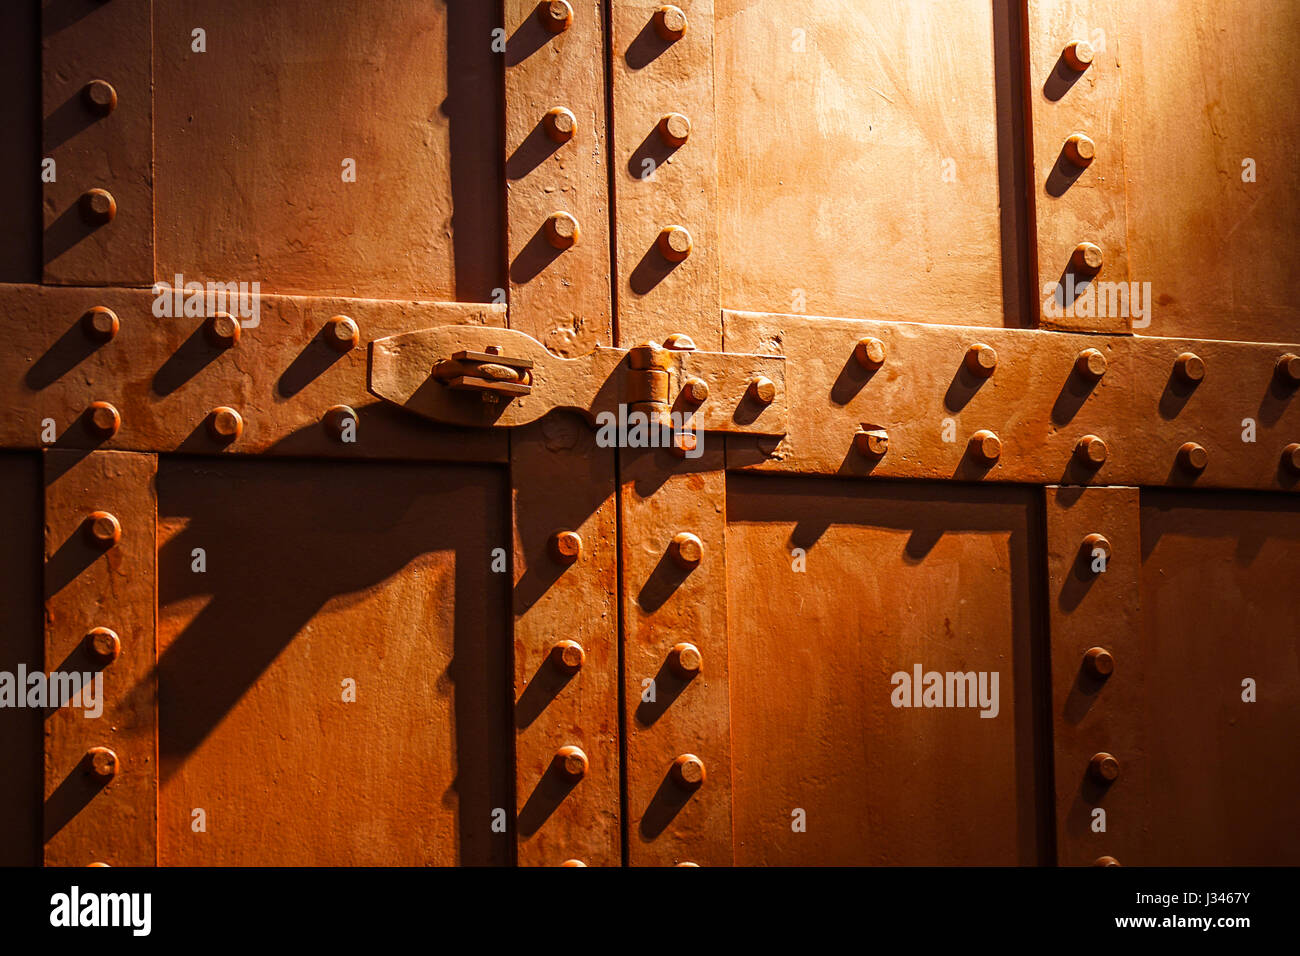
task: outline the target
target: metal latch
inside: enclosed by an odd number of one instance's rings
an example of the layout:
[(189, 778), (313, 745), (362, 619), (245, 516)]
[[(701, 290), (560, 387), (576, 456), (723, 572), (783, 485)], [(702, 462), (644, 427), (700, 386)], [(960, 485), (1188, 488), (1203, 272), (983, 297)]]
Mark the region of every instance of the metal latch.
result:
[(627, 350), (600, 346), (585, 356), (569, 359), (555, 355), (533, 338), (519, 331), (466, 325), (452, 325), (401, 334), (371, 342), (369, 390), (378, 397), (437, 422), (466, 426), (516, 426), (535, 421), (557, 407), (577, 411), (594, 424), (605, 411), (619, 417), (620, 409), (643, 412), (661, 424), (715, 432), (780, 435), (788, 430), (784, 356), (701, 351), (684, 335), (671, 336), (664, 345), (651, 341)]

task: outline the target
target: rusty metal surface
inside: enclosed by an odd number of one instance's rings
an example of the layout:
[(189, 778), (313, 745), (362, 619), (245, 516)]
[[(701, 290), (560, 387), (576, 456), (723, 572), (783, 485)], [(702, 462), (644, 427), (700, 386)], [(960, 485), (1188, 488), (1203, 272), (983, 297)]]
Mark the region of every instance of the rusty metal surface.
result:
[[(92, 285), (146, 285), (154, 280), (152, 0), (114, 0), (113, 4), (92, 0), (42, 0), (42, 70), (43, 156), (55, 160), (54, 181), (43, 180), (44, 262), (43, 282)], [(83, 197), (92, 189), (106, 190), (115, 202), (115, 216), (105, 223), (88, 215), (82, 207)], [(86, 100), (86, 86), (94, 80), (106, 81), (115, 93), (115, 107), (105, 115)]]
[[(726, 311), (726, 348), (785, 354), (790, 428), (783, 439), (733, 437), (728, 441), (729, 467), (813, 473), (1044, 483), (1178, 485), (1293, 490), (1300, 476), (1283, 462), (1283, 451), (1300, 433), (1300, 402), (1275, 369), (1279, 357), (1298, 352), (1297, 346), (1072, 334), (1039, 330), (966, 328)], [(863, 429), (881, 429), (888, 434), (888, 452), (878, 458), (861, 453), (854, 438)], [(858, 342), (866, 336), (883, 342), (885, 357), (878, 369), (867, 369), (854, 357)], [(1187, 441), (1201, 444), (1208, 454), (1208, 465), (1198, 474), (1180, 466), (1179, 450)], [(1080, 354), (1091, 348), (1106, 357), (1104, 374), (1093, 382), (1075, 366)], [(997, 363), (985, 378), (973, 371), (967, 352), (979, 344), (993, 348)], [(981, 431), (991, 431), (1002, 444), (994, 461), (981, 461), (971, 440)], [(1188, 382), (1177, 373), (1178, 359), (1188, 351), (1200, 357), (1205, 371), (1200, 382)], [(1090, 435), (1105, 441), (1106, 457), (1100, 465), (1088, 465), (1078, 445)]]
[[(580, 355), (612, 340), (606, 106), (605, 3), (600, 0), (546, 0), (505, 0), (505, 116), (506, 238), (512, 328), (528, 333), (559, 355)], [(576, 222), (575, 242), (563, 249), (553, 245), (546, 234), (549, 217), (564, 213)], [(547, 135), (546, 114), (557, 106), (568, 111), (574, 120), (571, 136), (564, 142)], [(547, 22), (552, 7), (559, 16)]]
[[(262, 296), (256, 327), (240, 328), (237, 343), (229, 347), (211, 340), (204, 317), (155, 317), (153, 293), (149, 290), (44, 288), (32, 286), (0, 287), (0, 326), (15, 345), (0, 357), (0, 402), (13, 411), (0, 421), (0, 441), (9, 446), (39, 447), (46, 418), (55, 421), (58, 447), (182, 451), (201, 454), (262, 453), (324, 457), (383, 457), (505, 461), (505, 438), (484, 432), (442, 429), (392, 408), (368, 394), (366, 342), (406, 329), (455, 322), (504, 325), (504, 306), (489, 305), (272, 296)], [(234, 407), (244, 421), (238, 440), (224, 445), (210, 435), (207, 424), (215, 407)], [(120, 429), (107, 440), (89, 427), (88, 408), (97, 400), (112, 403), (121, 415)], [(105, 343), (86, 335), (84, 315), (95, 307), (109, 308), (118, 318), (119, 332)], [(347, 404), (358, 412), (354, 442), (341, 441), (323, 422), (328, 408)], [(351, 317), (359, 328), (359, 345), (340, 350), (328, 338), (330, 319), (341, 314)]]
[[(84, 866), (96, 861), (115, 866), (153, 866), (157, 861), (157, 801), (158, 795), (156, 661), (155, 543), (157, 458), (152, 455), (110, 451), (49, 450), (45, 452), (45, 671), (102, 674), (102, 714), (88, 717), (86, 707), (63, 707), (45, 718), (44, 861), (51, 866)], [(121, 640), (121, 654), (110, 665), (99, 662), (86, 647), (87, 633), (98, 627), (110, 628)], [(120, 538), (110, 545), (92, 536), (96, 513), (108, 513), (116, 522)], [(93, 748), (108, 748), (116, 757), (116, 774), (109, 779), (96, 775)]]
[[(705, 437), (697, 460), (679, 459), (664, 449), (623, 449), (619, 456), (622, 612), (627, 860), (632, 865), (731, 865), (732, 861), (732, 773), (729, 665), (732, 632), (727, 623), (726, 487), (723, 450)], [(674, 668), (674, 648), (683, 642), (695, 645), (703, 666), (693, 677)], [(676, 777), (679, 759), (693, 756), (703, 765), (703, 782)]]
[(990, 326), (1004, 324), (1004, 295), (999, 242), (1001, 197), (1009, 210), (1016, 200), (1000, 191), (998, 163), (1012, 161), (999, 150), (993, 5), (979, 0), (904, 5), (887, 0), (827, 3), (822, 0), (716, 0), (718, 226), (723, 307), (814, 314), (856, 314)]
[[(677, 331), (691, 335), (701, 349), (716, 350), (722, 346), (718, 320), (720, 251), (717, 230), (717, 176), (714, 122), (714, 0), (685, 0), (674, 6), (654, 0), (611, 0), (612, 179), (615, 209), (618, 298), (617, 335), (623, 345)], [(686, 232), (677, 234), (687, 245), (662, 247), (664, 230), (674, 227)], [(671, 128), (665, 118), (676, 113)]]
[[(574, 415), (557, 415), (511, 432), (511, 477), (515, 528), (513, 556), (515, 765), (518, 861), (522, 865), (559, 865), (575, 859), (589, 866), (618, 866), (621, 862), (619, 676), (617, 582), (618, 553), (613, 450), (598, 448), (588, 425)], [(579, 781), (568, 778), (557, 755), (564, 747), (578, 747), (587, 757), (586, 772)], [(557, 535), (578, 535), (577, 554), (556, 550)], [(559, 658), (556, 646), (565, 641), (578, 645), (569, 658)]]
[[(1044, 665), (1037, 613), (1038, 512), (1030, 492), (1021, 489), (901, 483), (867, 486), (853, 481), (733, 474), (728, 478), (727, 551), (736, 862), (743, 865), (946, 864), (1033, 864), (1044, 862), (1050, 839), (1050, 783), (1040, 778), (1046, 741), (1036, 714)], [(980, 708), (892, 706), (896, 672), (911, 675), (918, 664), (924, 672), (999, 672), (998, 713), (985, 719)]]
[[(509, 818), (510, 799), (508, 574), (492, 572), (493, 548), (509, 549), (506, 484), (501, 470), (489, 467), (359, 463), (164, 460), (158, 476), (159, 701), (159, 862), (165, 865), (428, 865), (508, 863), (512, 838), (493, 821)], [(205, 571), (195, 573), (197, 548), (203, 549)]]
[[(1026, 24), (1029, 134), (1037, 278), (1032, 287), (1041, 326), (1068, 330), (1123, 333), (1148, 318), (1118, 314), (1088, 315), (1075, 298), (1087, 281), (1118, 282), (1146, 278), (1135, 271), (1130, 277), (1125, 150), (1145, 137), (1124, 135), (1123, 79), (1120, 20), (1125, 3), (1068, 0), (1028, 0)], [(1078, 244), (1092, 243), (1102, 251), (1100, 272), (1083, 271), (1070, 260)], [(1095, 148), (1093, 158), (1085, 164), (1068, 142), (1075, 135), (1084, 136)], [(1076, 42), (1092, 50), (1089, 60), (1072, 51)], [(1154, 19), (1166, 23), (1167, 14), (1161, 13)], [(1150, 33), (1151, 20), (1142, 29)]]
[[(1169, 862), (1152, 855), (1153, 832), (1159, 825), (1152, 812), (1183, 797), (1165, 789), (1167, 782), (1152, 769), (1157, 753), (1179, 744), (1154, 732), (1145, 716), (1153, 687), (1163, 679), (1153, 667), (1155, 652), (1143, 629), (1145, 591), (1138, 489), (1122, 487), (1085, 488), (1052, 486), (1045, 488), (1047, 593), (1051, 649), (1053, 742), (1056, 803), (1057, 862), (1061, 865), (1092, 865), (1100, 856), (1114, 856), (1123, 865), (1158, 865)], [(1090, 773), (1090, 761), (1096, 753), (1111, 753), (1120, 764), (1120, 775), (1110, 783)], [(1112, 656), (1113, 669), (1107, 676), (1089, 666), (1088, 652), (1097, 646)], [(1086, 538), (1100, 534), (1106, 541), (1100, 549)], [(1182, 720), (1186, 715), (1185, 702), (1174, 709)]]
[[(0, 540), (0, 577), (5, 583), (0, 605), (3, 609), (4, 628), (0, 629), (0, 672), (16, 676), (21, 665), (30, 674), (42, 669), (45, 657), (41, 615), (42, 595), (39, 557), (42, 552), (41, 522), (43, 487), (40, 458), (34, 453), (1, 453), (0, 458), (0, 501), (4, 501), (3, 524), (6, 532)], [(0, 761), (6, 769), (0, 778), (0, 866), (38, 866), (42, 860), (43, 714), (39, 708), (5, 706), (0, 709)]]

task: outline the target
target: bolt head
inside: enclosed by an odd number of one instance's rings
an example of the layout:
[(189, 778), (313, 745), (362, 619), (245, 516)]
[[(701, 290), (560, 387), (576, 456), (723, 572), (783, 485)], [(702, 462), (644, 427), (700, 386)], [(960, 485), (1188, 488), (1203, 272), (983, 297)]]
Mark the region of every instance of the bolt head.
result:
[(1282, 457), (1283, 463), (1292, 473), (1300, 474), (1300, 443), (1292, 443), (1287, 445), (1283, 451)]
[(1111, 653), (1103, 647), (1095, 646), (1086, 651), (1084, 657), (1084, 665), (1089, 674), (1095, 678), (1102, 679), (1109, 676), (1114, 671), (1114, 659)]
[(697, 347), (693, 340), (690, 336), (683, 333), (673, 333), (664, 338), (663, 348), (673, 351), (694, 351)]
[(583, 544), (581, 536), (571, 529), (554, 533), (550, 540), (550, 551), (553, 559), (562, 564), (571, 564), (577, 561), (581, 554)]
[(867, 429), (863, 428), (856, 433), (854, 439), (854, 446), (857, 451), (865, 456), (878, 459), (883, 457), (888, 451), (888, 435), (886, 429)]
[(880, 368), (885, 362), (887, 353), (884, 342), (877, 338), (871, 337), (863, 337), (855, 344), (854, 356), (859, 365), (865, 369), (873, 371)]
[(104, 225), (113, 220), (117, 211), (117, 205), (113, 196), (106, 190), (99, 188), (93, 188), (83, 193), (79, 200), (80, 209), (83, 217), (88, 223), (96, 225)]
[(1095, 159), (1095, 143), (1090, 137), (1081, 133), (1076, 133), (1068, 137), (1064, 145), (1064, 155), (1069, 162), (1079, 168), (1085, 168)]
[(102, 306), (95, 306), (88, 310), (82, 317), (82, 327), (87, 336), (97, 341), (106, 342), (112, 339), (120, 329), (120, 321), (112, 310)]
[(1106, 357), (1100, 350), (1089, 348), (1079, 352), (1074, 365), (1075, 371), (1083, 378), (1094, 381), (1099, 380), (1106, 372), (1108, 365)]
[(669, 447), (669, 452), (676, 457), (684, 459), (687, 455), (695, 452), (700, 440), (696, 431), (674, 431), (672, 438), (672, 443)]
[(207, 320), (206, 328), (209, 339), (217, 346), (223, 348), (233, 347), (239, 342), (242, 332), (240, 322), (230, 314), (225, 312), (216, 312)]
[(1290, 387), (1300, 386), (1300, 355), (1288, 353), (1279, 357), (1275, 365), (1275, 372), (1278, 378), (1285, 384)]
[(92, 542), (102, 548), (110, 548), (118, 544), (122, 535), (122, 530), (119, 520), (111, 513), (104, 511), (93, 511), (88, 519), (87, 530)]
[(571, 640), (561, 640), (554, 644), (549, 653), (548, 658), (553, 665), (562, 672), (570, 675), (575, 674), (580, 670), (585, 661), (585, 651), (578, 642)]
[(997, 363), (997, 354), (994, 348), (982, 343), (976, 343), (969, 348), (964, 358), (964, 364), (969, 371), (978, 377), (987, 378), (994, 373)]
[(235, 441), (242, 435), (243, 425), (242, 417), (235, 409), (225, 406), (220, 406), (212, 410), (208, 418), (208, 425), (209, 431), (213, 438), (221, 442), (229, 443)]
[(691, 130), (691, 124), (689, 118), (680, 113), (673, 112), (662, 116), (656, 128), (663, 142), (670, 147), (678, 148), (684, 145), (688, 141)]
[(1102, 556), (1109, 563), (1111, 556), (1111, 544), (1105, 536), (1099, 533), (1090, 533), (1083, 538), (1081, 550), (1085, 558), (1090, 559), (1095, 556), (1095, 552), (1100, 551)]
[(110, 780), (119, 772), (120, 764), (118, 757), (109, 747), (91, 747), (87, 752), (87, 756), (90, 773), (94, 776), (103, 780)]
[(586, 868), (587, 864), (581, 860), (575, 859), (570, 859), (565, 861), (560, 865), (563, 867), (577, 867)]
[(751, 380), (747, 389), (747, 396), (752, 400), (763, 405), (770, 405), (776, 398), (776, 384), (764, 376), (759, 376)]
[(117, 107), (117, 93), (111, 84), (101, 79), (91, 79), (82, 90), (83, 101), (91, 112), (101, 116), (106, 116)]
[(566, 778), (575, 782), (582, 779), (587, 772), (589, 765), (588, 759), (584, 752), (577, 746), (563, 746), (558, 750), (555, 759), (555, 763), (561, 775)]
[(1119, 761), (1113, 755), (1104, 752), (1095, 753), (1090, 761), (1089, 769), (1094, 778), (1102, 782), (1109, 783), (1118, 778), (1120, 771)]
[(1094, 866), (1105, 867), (1119, 867), (1122, 865), (1114, 856), (1105, 855), (1096, 859), (1093, 864)]
[(120, 656), (121, 645), (119, 637), (113, 630), (103, 627), (94, 627), (85, 635), (84, 644), (87, 651), (94, 657), (107, 664), (116, 660)]
[(557, 249), (567, 249), (576, 244), (580, 236), (580, 227), (575, 217), (566, 212), (555, 212), (550, 215), (545, 222), (544, 229), (546, 240), (553, 247)]
[(695, 645), (684, 641), (674, 646), (670, 652), (668, 660), (670, 668), (680, 678), (689, 679), (702, 672), (702, 655)]
[(1196, 384), (1204, 379), (1206, 372), (1204, 361), (1193, 352), (1184, 352), (1179, 355), (1175, 362), (1175, 370), (1178, 377), (1187, 384)]
[(667, 42), (674, 42), (685, 35), (687, 28), (687, 19), (685, 14), (679, 7), (672, 5), (663, 5), (656, 10), (653, 17), (654, 30), (660, 38)]
[(1000, 457), (1002, 448), (1000, 440), (991, 430), (979, 430), (970, 439), (969, 448), (976, 460), (988, 465), (995, 463)]
[(91, 429), (97, 434), (104, 438), (109, 438), (116, 434), (121, 424), (121, 416), (118, 410), (110, 403), (102, 401), (96, 401), (91, 403), (88, 410), (88, 419)]
[(678, 225), (669, 225), (660, 232), (655, 243), (662, 256), (670, 262), (681, 262), (689, 256), (693, 245), (692, 238), (688, 230)]
[(1103, 263), (1103, 254), (1101, 248), (1092, 242), (1080, 242), (1071, 253), (1070, 266), (1076, 272), (1087, 275), (1095, 274), (1101, 270)]
[(670, 546), (670, 552), (675, 562), (684, 569), (692, 569), (698, 566), (702, 561), (704, 550), (703, 544), (700, 538), (690, 532), (679, 532), (673, 539)]
[(351, 318), (345, 315), (336, 315), (329, 319), (325, 327), (325, 337), (332, 346), (343, 352), (349, 351), (357, 346), (361, 340), (357, 323)]
[(322, 423), (328, 432), (335, 438), (342, 438), (347, 422), (352, 421), (354, 429), (357, 418), (357, 413), (353, 408), (347, 405), (336, 405), (328, 408), (322, 419)]
[(1097, 436), (1087, 435), (1080, 439), (1075, 448), (1076, 457), (1080, 463), (1090, 467), (1099, 467), (1105, 462), (1108, 455), (1108, 449), (1105, 441)]
[(1178, 463), (1185, 472), (1198, 473), (1204, 470), (1208, 464), (1208, 453), (1202, 446), (1194, 442), (1186, 442), (1180, 448), (1178, 454)]
[(696, 789), (704, 783), (706, 775), (703, 761), (694, 754), (687, 753), (678, 756), (674, 761), (671, 771), (672, 779), (677, 785), (686, 789)]
[(573, 10), (568, 0), (544, 0), (537, 9), (539, 18), (544, 26), (549, 32), (557, 34), (565, 31), (571, 26), (573, 18)]
[(1081, 40), (1068, 43), (1063, 52), (1063, 57), (1068, 65), (1077, 72), (1083, 72), (1093, 63), (1095, 53), (1092, 46), (1088, 41)]
[(703, 403), (709, 396), (709, 386), (704, 380), (697, 378), (690, 378), (685, 383), (682, 392), (684, 399), (691, 404), (697, 406)]
[(576, 132), (576, 118), (572, 111), (562, 106), (557, 106), (548, 110), (543, 119), (544, 128), (548, 138), (557, 143), (563, 143), (572, 139)]

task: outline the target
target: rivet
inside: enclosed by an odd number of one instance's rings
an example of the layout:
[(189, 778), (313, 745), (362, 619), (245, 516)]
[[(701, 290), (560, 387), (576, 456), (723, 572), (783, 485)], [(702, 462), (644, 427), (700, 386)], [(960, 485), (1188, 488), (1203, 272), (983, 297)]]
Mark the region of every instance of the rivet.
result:
[(1106, 867), (1119, 867), (1122, 865), (1114, 856), (1104, 855), (1094, 861), (1093, 866)]
[(212, 342), (219, 347), (227, 348), (235, 346), (239, 342), (242, 332), (241, 323), (230, 314), (225, 312), (216, 312), (207, 320), (206, 327), (207, 335)]
[(854, 437), (854, 446), (857, 451), (865, 456), (878, 459), (883, 457), (888, 452), (888, 435), (886, 430), (878, 428), (872, 429), (860, 428)]
[(694, 754), (686, 753), (678, 756), (674, 761), (671, 770), (672, 779), (677, 785), (687, 789), (696, 789), (705, 782), (705, 768), (702, 760)]
[(1099, 533), (1090, 533), (1083, 538), (1081, 551), (1090, 559), (1097, 557), (1096, 552), (1100, 551), (1100, 555), (1108, 564), (1111, 558), (1111, 544), (1105, 536)]
[(669, 653), (668, 662), (673, 672), (683, 679), (689, 679), (699, 674), (702, 670), (702, 655), (696, 646), (687, 642), (675, 644)]
[(680, 113), (673, 112), (662, 116), (657, 125), (657, 129), (661, 138), (665, 144), (675, 148), (683, 146), (688, 140), (691, 132), (691, 124), (689, 118)]
[(685, 33), (687, 29), (687, 21), (685, 13), (675, 5), (662, 5), (656, 11), (653, 18), (654, 29), (661, 39), (671, 42), (680, 39)]
[(579, 238), (580, 232), (579, 225), (575, 217), (566, 212), (554, 212), (545, 220), (544, 229), (546, 240), (553, 247), (559, 249), (566, 249), (575, 245)]
[(90, 771), (93, 775), (104, 780), (112, 779), (119, 771), (120, 762), (114, 751), (106, 747), (98, 746), (89, 748), (87, 752)]
[(584, 752), (578, 747), (569, 745), (560, 748), (556, 755), (556, 762), (561, 774), (572, 781), (582, 780), (588, 770), (589, 762)]
[(86, 864), (87, 868), (110, 868), (110, 864), (103, 862), (99, 862), (97, 861)]
[(675, 864), (675, 867), (680, 867), (699, 868), (700, 865), (697, 863), (689, 861), (682, 861)]
[(121, 414), (111, 403), (103, 401), (93, 401), (89, 407), (89, 420), (91, 428), (102, 437), (109, 438), (116, 434), (121, 424)]
[(1188, 384), (1196, 384), (1204, 379), (1206, 372), (1205, 364), (1201, 358), (1192, 352), (1183, 352), (1175, 360), (1175, 371), (1179, 378)]
[(219, 441), (227, 443), (235, 441), (242, 435), (243, 425), (242, 417), (235, 409), (225, 406), (218, 406), (212, 410), (208, 418), (208, 428), (212, 437)]
[(774, 401), (776, 394), (776, 387), (774, 382), (762, 375), (751, 379), (747, 389), (747, 396), (754, 401), (764, 405), (769, 405)]
[(585, 651), (578, 642), (571, 640), (561, 640), (554, 644), (549, 653), (548, 658), (553, 666), (565, 673), (571, 675), (578, 672), (585, 661)]
[(670, 262), (681, 262), (688, 257), (692, 249), (692, 238), (688, 230), (678, 225), (670, 225), (662, 229), (657, 238), (656, 245), (662, 256)]
[(1105, 462), (1108, 454), (1108, 449), (1104, 440), (1094, 435), (1086, 435), (1077, 442), (1075, 449), (1076, 458), (1082, 463), (1091, 467), (1098, 467)]
[(1093, 381), (1099, 380), (1106, 372), (1108, 365), (1105, 355), (1100, 351), (1094, 348), (1089, 348), (1081, 351), (1076, 358), (1074, 365), (1074, 369), (1080, 376)]
[(1071, 42), (1064, 48), (1063, 55), (1066, 62), (1072, 69), (1078, 72), (1082, 72), (1090, 66), (1094, 58), (1094, 51), (1092, 46), (1088, 41), (1081, 40)]
[(567, 30), (571, 25), (573, 18), (573, 10), (568, 0), (544, 0), (537, 9), (539, 18), (549, 32), (557, 34)]
[(586, 868), (587, 864), (581, 860), (575, 859), (570, 859), (565, 861), (560, 865), (563, 867), (577, 867)]
[(1275, 373), (1286, 385), (1294, 387), (1300, 385), (1300, 356), (1292, 353), (1287, 353), (1279, 357), (1275, 365)]
[(102, 225), (112, 221), (117, 211), (117, 205), (113, 196), (106, 190), (99, 188), (93, 188), (83, 193), (79, 200), (80, 209), (84, 219), (90, 223), (98, 225)]
[(1098, 646), (1094, 646), (1086, 651), (1084, 657), (1084, 666), (1091, 675), (1096, 678), (1106, 678), (1114, 671), (1114, 658), (1108, 650)]
[(566, 530), (552, 534), (549, 544), (549, 548), (552, 558), (561, 564), (571, 564), (577, 561), (581, 553), (583, 545), (581, 537), (576, 531)]
[(1095, 274), (1101, 270), (1103, 263), (1103, 254), (1101, 248), (1093, 243), (1084, 241), (1078, 244), (1073, 251), (1070, 258), (1070, 266), (1074, 271), (1084, 274)]
[(880, 368), (886, 360), (886, 348), (884, 342), (877, 338), (871, 337), (863, 337), (855, 344), (854, 356), (859, 365), (868, 370), (875, 370)]
[(323, 416), (322, 421), (327, 431), (337, 438), (342, 438), (346, 425), (350, 420), (356, 428), (357, 414), (353, 408), (347, 405), (340, 404), (330, 407)]
[(107, 116), (117, 107), (117, 95), (113, 85), (101, 79), (91, 79), (82, 90), (83, 100), (88, 108), (93, 112), (102, 116)]
[(670, 454), (683, 459), (696, 452), (699, 440), (696, 431), (691, 431), (682, 430), (673, 432), (672, 443), (669, 447)]
[(683, 396), (688, 403), (698, 406), (704, 402), (709, 397), (709, 386), (704, 380), (697, 378), (686, 379), (682, 392)]
[(1119, 762), (1112, 754), (1100, 752), (1093, 755), (1089, 764), (1089, 770), (1095, 779), (1107, 783), (1112, 782), (1119, 776), (1120, 770)]
[(994, 348), (982, 343), (976, 343), (969, 347), (964, 358), (964, 364), (969, 371), (979, 377), (987, 378), (994, 373), (997, 363), (997, 354)]
[(1294, 473), (1300, 474), (1300, 443), (1292, 443), (1287, 445), (1283, 451), (1282, 458), (1284, 465)]
[(90, 538), (97, 545), (106, 549), (115, 546), (121, 540), (122, 532), (119, 520), (111, 513), (104, 511), (95, 511), (90, 514), (87, 527)]
[(96, 306), (89, 309), (82, 317), (82, 324), (84, 332), (91, 338), (104, 343), (110, 340), (118, 333), (120, 326), (120, 321), (116, 315), (111, 309), (101, 306)]
[(1196, 473), (1203, 471), (1208, 466), (1208, 453), (1202, 446), (1194, 442), (1186, 442), (1180, 447), (1177, 457), (1178, 464), (1186, 471)]
[(547, 135), (552, 141), (559, 143), (567, 142), (574, 137), (576, 130), (576, 117), (569, 109), (560, 106), (549, 109), (543, 119), (544, 128)]
[(111, 629), (104, 627), (94, 627), (85, 635), (84, 644), (87, 651), (92, 655), (106, 664), (114, 662), (120, 655), (121, 644), (118, 635)]
[(359, 345), (360, 337), (358, 325), (353, 319), (345, 315), (336, 315), (329, 319), (325, 327), (325, 336), (332, 346), (344, 352), (349, 351)]
[(695, 568), (701, 563), (703, 556), (703, 544), (699, 537), (689, 532), (681, 532), (674, 536), (669, 549), (673, 559), (680, 567), (688, 569)]
[(979, 430), (970, 438), (969, 449), (975, 458), (985, 464), (990, 465), (998, 460), (1002, 451), (1000, 439), (991, 430)]
[(1064, 145), (1064, 153), (1068, 161), (1079, 168), (1085, 168), (1095, 159), (1095, 143), (1090, 137), (1081, 133), (1075, 133), (1067, 138)]
[(694, 351), (697, 347), (693, 340), (689, 335), (682, 333), (673, 333), (664, 338), (663, 348), (674, 351)]

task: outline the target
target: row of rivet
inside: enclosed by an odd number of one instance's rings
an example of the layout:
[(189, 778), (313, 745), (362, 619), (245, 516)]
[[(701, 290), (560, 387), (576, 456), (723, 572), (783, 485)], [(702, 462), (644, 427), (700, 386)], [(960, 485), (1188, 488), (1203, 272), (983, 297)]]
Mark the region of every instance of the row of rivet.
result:
[[(1103, 267), (1103, 251), (1097, 244), (1089, 241), (1082, 241), (1077, 244), (1070, 257), (1069, 266), (1075, 273), (1085, 276), (1095, 276)], [(1087, 134), (1079, 132), (1071, 134), (1065, 141), (1062, 151), (1066, 160), (1078, 170), (1086, 169), (1096, 157), (1096, 144)], [(1080, 75), (1090, 67), (1094, 59), (1094, 52), (1090, 43), (1081, 40), (1069, 43), (1063, 51), (1062, 58), (1069, 67)]]

